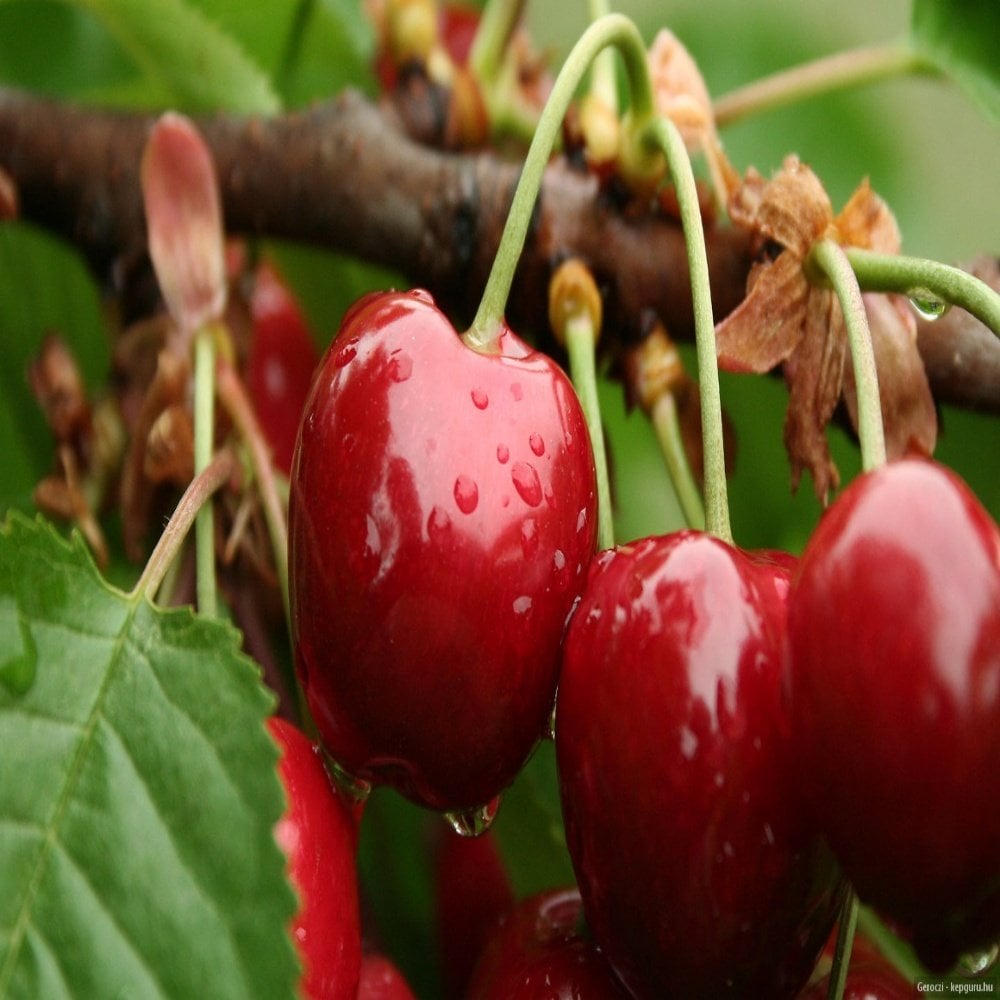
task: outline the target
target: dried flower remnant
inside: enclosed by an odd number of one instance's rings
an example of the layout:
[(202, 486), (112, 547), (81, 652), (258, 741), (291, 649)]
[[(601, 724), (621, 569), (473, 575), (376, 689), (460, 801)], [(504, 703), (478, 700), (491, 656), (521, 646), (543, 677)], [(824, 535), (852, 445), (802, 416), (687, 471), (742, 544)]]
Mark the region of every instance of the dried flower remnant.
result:
[(660, 115), (670, 119), (677, 128), (689, 153), (704, 153), (713, 188), (720, 205), (726, 205), (730, 194), (739, 185), (739, 178), (724, 154), (715, 123), (711, 98), (697, 63), (677, 37), (667, 29), (660, 29), (650, 48), (648, 58), (656, 111)]
[[(900, 237), (895, 218), (864, 180), (836, 218), (822, 184), (808, 167), (792, 155), (770, 182), (752, 169), (730, 199), (729, 210), (733, 222), (752, 232), (761, 260), (750, 270), (746, 299), (717, 326), (717, 345), (720, 367), (734, 371), (766, 372), (781, 363), (790, 393), (784, 435), (791, 463), (793, 488), (797, 487), (803, 469), (810, 470), (817, 496), (825, 502), (840, 476), (830, 454), (824, 431), (842, 398), (855, 430), (857, 410), (845, 321), (834, 292), (809, 273), (808, 256), (813, 245), (823, 238), (884, 253), (899, 253)], [(916, 343), (916, 321), (905, 299), (899, 295), (864, 295), (878, 371), (887, 452), (890, 458), (911, 452), (932, 453), (937, 441), (936, 409)]]

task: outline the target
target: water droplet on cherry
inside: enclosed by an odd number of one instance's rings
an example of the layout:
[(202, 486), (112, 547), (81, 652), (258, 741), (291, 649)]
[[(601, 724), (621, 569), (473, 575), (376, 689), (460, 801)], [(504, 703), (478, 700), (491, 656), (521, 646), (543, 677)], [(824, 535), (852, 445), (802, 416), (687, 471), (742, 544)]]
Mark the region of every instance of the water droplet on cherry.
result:
[(445, 818), (457, 834), (464, 837), (478, 837), (487, 831), (492, 825), (498, 812), (501, 799), (497, 796), (485, 805), (468, 811), (452, 812), (445, 813)]
[(531, 611), (533, 604), (532, 598), (527, 595), (521, 595), (513, 601), (512, 606), (513, 611), (518, 615), (524, 615)]
[(510, 455), (509, 449), (504, 443), (497, 446), (497, 458), (500, 464), (505, 464), (509, 461)]
[(912, 307), (919, 317), (927, 321), (933, 322), (946, 314), (950, 308), (950, 304), (928, 289), (918, 288), (909, 290), (908, 296)]
[(585, 528), (587, 520), (587, 512), (586, 508), (582, 508), (578, 515), (576, 527), (577, 532), (581, 531)]
[(541, 435), (537, 433), (532, 433), (529, 437), (529, 445), (532, 451), (536, 456), (541, 457), (545, 452), (545, 446), (544, 441)]
[(337, 788), (348, 800), (353, 805), (363, 804), (368, 798), (373, 787), (370, 782), (358, 778), (351, 774), (326, 752), (322, 750), (322, 754), (326, 769)]
[(400, 383), (407, 381), (412, 374), (413, 364), (412, 358), (405, 352), (400, 351), (393, 353), (390, 363), (389, 374), (393, 381)]
[(512, 466), (511, 475), (513, 483), (520, 497), (530, 506), (535, 507), (539, 506), (542, 500), (542, 487), (537, 473), (533, 466), (524, 462), (517, 462)]
[(480, 410), (485, 410), (489, 404), (489, 399), (487, 394), (484, 390), (477, 388), (472, 390), (471, 395), (472, 401), (476, 408)]
[(451, 520), (446, 511), (436, 504), (432, 509), (427, 521), (427, 531), (429, 538), (433, 541), (439, 541), (450, 531), (451, 525)]
[(428, 305), (434, 305), (434, 299), (430, 292), (422, 288), (414, 288), (416, 289), (411, 289), (409, 294), (414, 298)]
[(531, 558), (537, 551), (539, 538), (538, 533), (537, 524), (533, 518), (528, 518), (522, 523), (521, 532), (521, 540), (522, 550), (525, 558)]
[(477, 508), (479, 496), (477, 483), (468, 475), (461, 475), (455, 480), (454, 491), (454, 497), (457, 507), (465, 514), (470, 514)]
[(560, 571), (564, 570), (566, 563), (566, 558), (562, 550), (556, 549), (553, 558), (553, 565), (556, 571)]
[(338, 350), (334, 358), (334, 365), (338, 368), (342, 368), (352, 361), (357, 356), (357, 345), (358, 341), (355, 337)]

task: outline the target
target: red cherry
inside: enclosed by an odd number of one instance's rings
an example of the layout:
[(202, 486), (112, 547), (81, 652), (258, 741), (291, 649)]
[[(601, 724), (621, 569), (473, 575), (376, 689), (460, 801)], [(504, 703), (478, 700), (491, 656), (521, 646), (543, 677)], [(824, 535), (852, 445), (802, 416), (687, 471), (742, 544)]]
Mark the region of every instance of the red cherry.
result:
[(595, 543), (595, 476), (585, 421), (573, 388), (558, 366), (504, 328), (493, 354), (469, 350), (425, 292), (371, 295), (350, 311), (319, 369), (303, 418), (291, 483), (289, 524), (293, 619), (300, 681), (329, 752), (347, 772), (364, 781), (390, 784), (416, 802), (445, 811), (478, 810), (510, 783), (548, 726), (566, 617), (580, 592)]
[(443, 825), (433, 861), (434, 879), (434, 903), (437, 938), (440, 945), (443, 994), (446, 1000), (457, 1000), (464, 995), (475, 963), (499, 920), (514, 907), (515, 899), (510, 880), (495, 839), (489, 831), (474, 838), (460, 836)]
[(292, 935), (304, 963), (303, 992), (311, 1000), (354, 1000), (358, 986), (361, 957), (361, 936), (355, 854), (358, 830), (351, 809), (333, 787), (316, 748), (301, 731), (282, 719), (270, 718), (267, 727), (283, 752), (277, 769), (288, 798), (288, 809), (275, 828), (275, 837), (288, 858), (290, 880), (300, 896), (300, 909), (292, 924)]
[(527, 898), (500, 923), (478, 962), (467, 995), (467, 1000), (622, 1000), (626, 995), (603, 956), (582, 930), (582, 905), (579, 891), (575, 888), (552, 890)]
[(299, 421), (319, 357), (319, 353), (297, 302), (273, 267), (265, 262), (257, 268), (250, 304), (253, 333), (247, 365), (246, 382), (264, 435), (273, 452), (275, 465), (287, 475), (290, 471)]
[(359, 983), (356, 1000), (416, 1000), (415, 995), (397, 966), (389, 959), (381, 955), (367, 954), (362, 957)]
[(921, 956), (935, 967), (949, 965), (960, 951), (987, 945), (1000, 934), (1000, 728), (1000, 531), (967, 487), (950, 471), (929, 461), (908, 458), (856, 478), (829, 509), (808, 543), (790, 599), (788, 695), (792, 736), (802, 790), (837, 857), (863, 900), (907, 928)]
[(473, 6), (461, 3), (446, 3), (441, 6), (439, 17), (439, 31), (441, 39), (448, 53), (457, 65), (466, 66), (480, 21), (481, 11)]
[(805, 983), (834, 921), (841, 896), (830, 859), (795, 800), (780, 710), (780, 689), (788, 568), (773, 557), (754, 558), (707, 534), (684, 532), (620, 547), (598, 556), (568, 631), (556, 713), (556, 748), (567, 840), (593, 936), (630, 989), (639, 997), (660, 997), (667, 985), (673, 995), (689, 998), (734, 996), (789, 997)]

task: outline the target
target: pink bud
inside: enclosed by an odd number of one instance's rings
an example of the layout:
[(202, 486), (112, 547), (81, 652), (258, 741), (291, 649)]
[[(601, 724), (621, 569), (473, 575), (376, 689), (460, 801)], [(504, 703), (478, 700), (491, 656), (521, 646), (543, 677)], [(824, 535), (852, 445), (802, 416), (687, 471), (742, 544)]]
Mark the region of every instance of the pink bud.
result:
[(180, 114), (167, 112), (155, 123), (146, 146), (141, 167), (141, 178), (148, 229), (149, 252), (168, 309), (185, 340), (204, 324), (221, 316), (226, 302), (227, 288), (224, 264), (224, 232), (217, 180), (211, 155), (204, 141), (192, 122)]

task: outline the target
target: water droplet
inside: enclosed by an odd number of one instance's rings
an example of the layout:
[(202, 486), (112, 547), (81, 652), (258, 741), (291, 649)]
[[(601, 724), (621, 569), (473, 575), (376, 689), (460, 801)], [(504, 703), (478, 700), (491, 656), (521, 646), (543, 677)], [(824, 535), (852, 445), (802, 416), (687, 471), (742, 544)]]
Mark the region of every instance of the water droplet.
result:
[(553, 704), (548, 723), (547, 731), (544, 737), (550, 740), (554, 740), (556, 735), (556, 704)]
[(576, 527), (577, 532), (582, 531), (586, 525), (587, 521), (587, 511), (585, 507), (579, 511)]
[(412, 358), (405, 352), (400, 351), (393, 353), (390, 361), (389, 374), (393, 381), (400, 383), (407, 381), (412, 374), (413, 364)]
[(497, 446), (497, 458), (500, 464), (505, 464), (508, 462), (510, 455), (509, 449), (504, 443)]
[(335, 367), (340, 368), (345, 366), (355, 358), (357, 354), (357, 340), (356, 338), (349, 341), (342, 347), (337, 352), (334, 357), (334, 363)]
[(464, 837), (476, 837), (482, 835), (492, 826), (498, 812), (501, 799), (497, 796), (485, 805), (468, 811), (446, 812), (445, 818), (457, 834)]
[(468, 475), (461, 475), (455, 480), (454, 491), (455, 503), (464, 514), (470, 514), (477, 508), (479, 496), (477, 483)]
[(558, 571), (562, 571), (566, 565), (566, 558), (564, 553), (560, 550), (556, 548), (553, 558), (553, 566)]
[(523, 615), (529, 613), (533, 605), (532, 597), (525, 595), (521, 595), (513, 601), (512, 608), (516, 615)]
[(434, 305), (434, 299), (430, 292), (421, 288), (415, 288), (410, 291), (410, 296), (420, 301), (429, 305)]
[(427, 534), (432, 541), (439, 541), (449, 533), (451, 526), (451, 521), (449, 516), (446, 511), (436, 504), (432, 509), (427, 521)]
[(536, 432), (529, 435), (529, 445), (532, 451), (536, 456), (541, 457), (545, 452), (545, 444), (541, 435)]
[(948, 312), (950, 304), (928, 289), (918, 288), (909, 290), (908, 295), (912, 308), (922, 319), (932, 322), (940, 318)]
[(375, 557), (379, 555), (381, 551), (381, 541), (378, 530), (378, 526), (374, 518), (369, 513), (366, 517), (365, 555), (369, 557)]
[(775, 843), (774, 833), (769, 823), (765, 823), (763, 829), (764, 841), (769, 845), (773, 846)]
[[(4, 614), (0, 619), (0, 629), (4, 634), (0, 647), (10, 654), (0, 666), (0, 684), (15, 696), (24, 695), (31, 687), (36, 679), (37, 669), (37, 651), (30, 629), (20, 616), (13, 598), (8, 598), (1, 603), (9, 606), (10, 614)], [(6, 628), (1, 626), (7, 624)]]
[(522, 550), (525, 558), (531, 558), (537, 551), (539, 539), (537, 524), (533, 518), (528, 518), (522, 523), (521, 532), (521, 540)]
[(980, 976), (992, 969), (1000, 956), (1000, 942), (988, 948), (963, 954), (958, 961), (957, 970), (963, 975), (971, 977)]
[(513, 383), (510, 387), (511, 394), (515, 402), (520, 402), (523, 398), (523, 389), (520, 383)]
[(512, 466), (511, 477), (514, 485), (522, 500), (530, 506), (538, 507), (542, 500), (542, 487), (537, 473), (532, 465), (522, 462), (517, 462)]
[(474, 388), (471, 393), (471, 396), (473, 403), (478, 410), (485, 410), (489, 404), (489, 399), (487, 393), (483, 390), (479, 388)]
[(357, 778), (345, 769), (323, 749), (322, 754), (327, 771), (340, 792), (354, 805), (359, 805), (365, 802), (371, 793), (372, 787), (370, 782)]
[(555, 493), (550, 483), (545, 489), (544, 496), (547, 505), (553, 508), (557, 507)]

